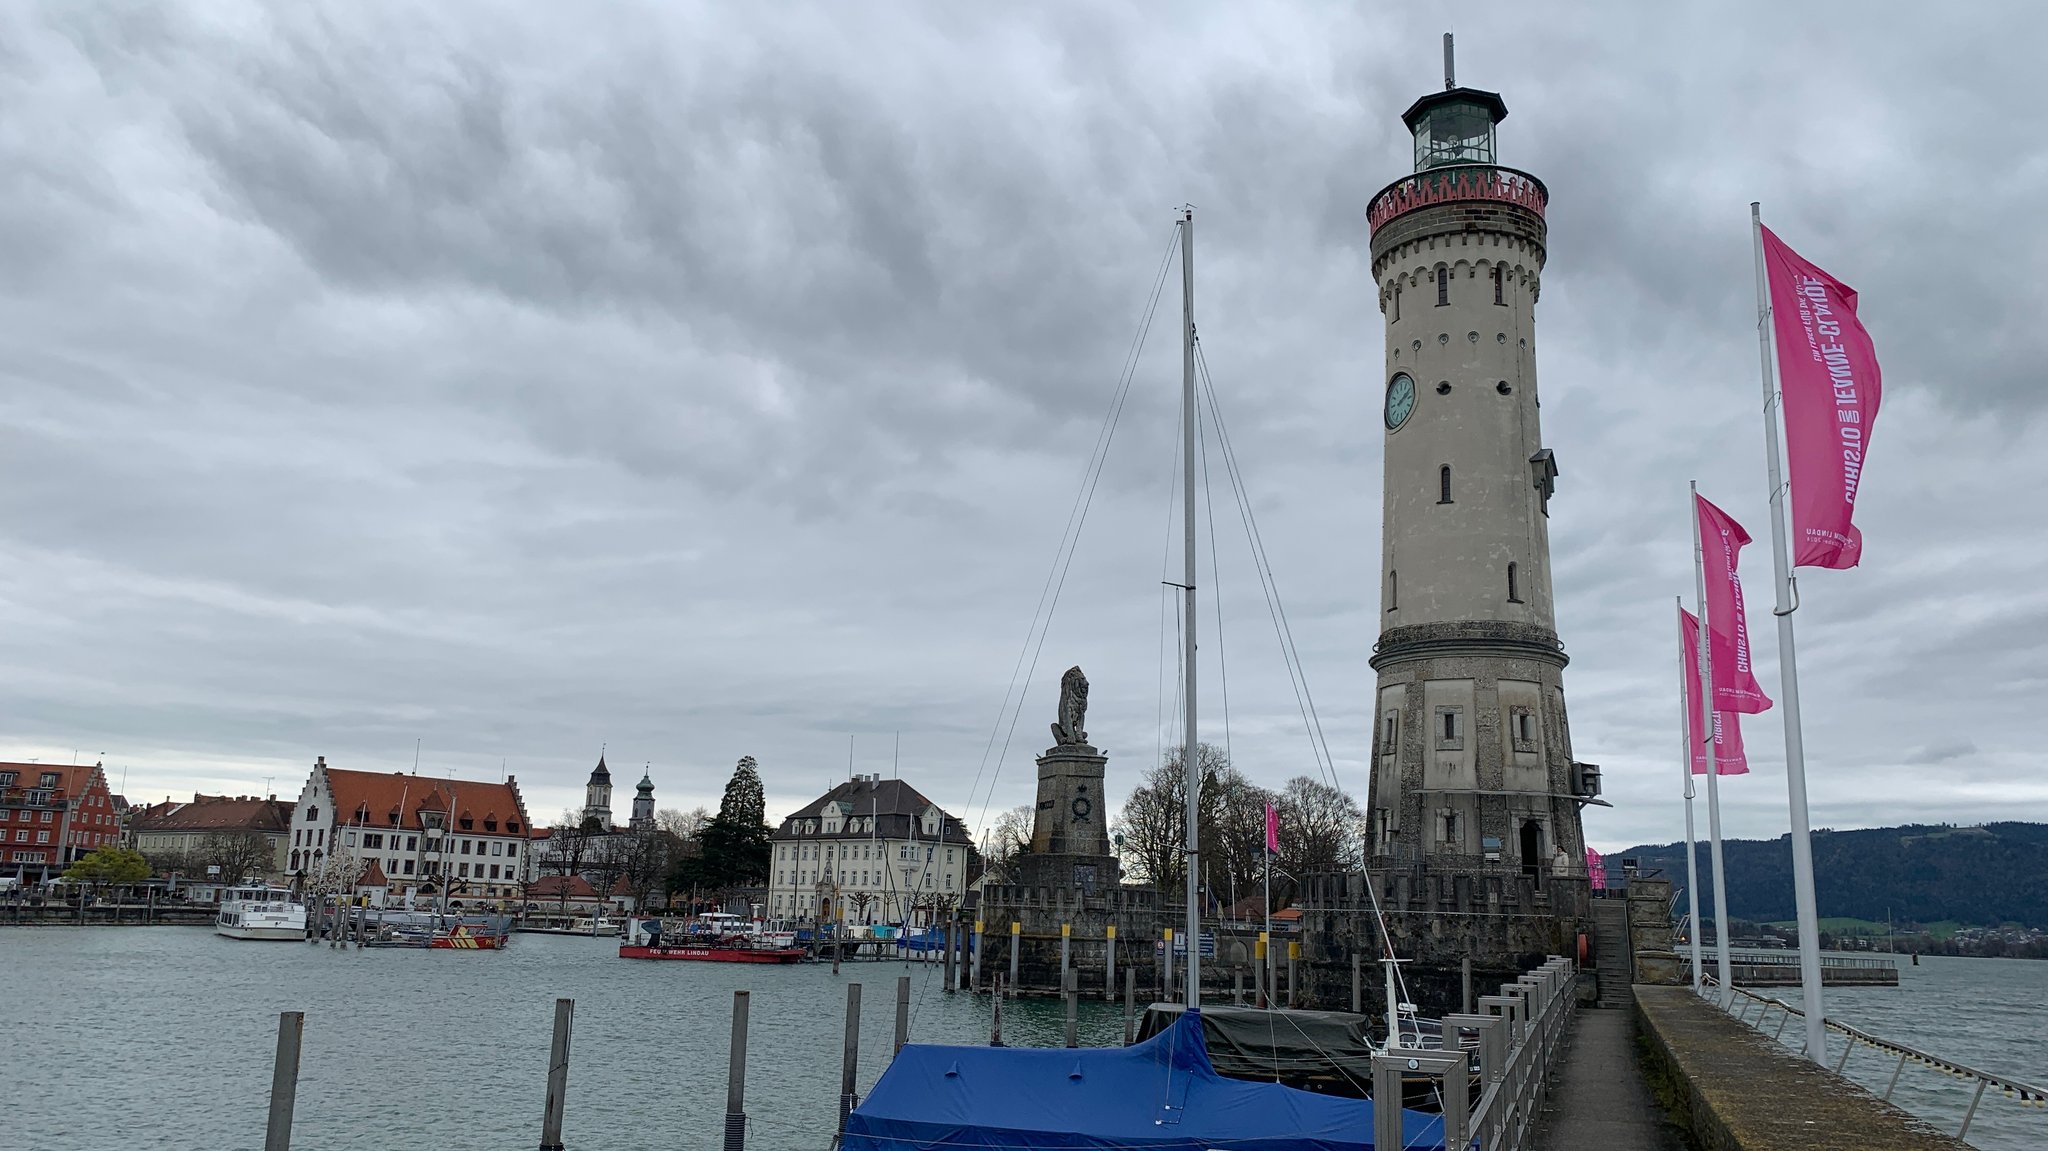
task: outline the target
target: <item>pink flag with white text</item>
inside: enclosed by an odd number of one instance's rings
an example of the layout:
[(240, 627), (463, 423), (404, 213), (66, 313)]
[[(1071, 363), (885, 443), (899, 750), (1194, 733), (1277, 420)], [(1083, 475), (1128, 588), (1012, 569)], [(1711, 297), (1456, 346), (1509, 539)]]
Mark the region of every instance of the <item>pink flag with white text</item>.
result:
[(1744, 599), (1738, 571), (1740, 549), (1752, 540), (1738, 522), (1709, 501), (1695, 495), (1703, 562), (1706, 606), (1712, 638), (1710, 648), (1716, 711), (1757, 714), (1773, 706), (1755, 678), (1751, 656)]
[(1801, 257), (1766, 227), (1761, 233), (1774, 322), (1785, 425), (1794, 565), (1841, 569), (1857, 566), (1862, 550), (1862, 535), (1851, 520), (1881, 394), (1880, 371), (1872, 342), (1856, 315), (1857, 292)]
[(1280, 853), (1279, 842), (1279, 822), (1277, 811), (1273, 805), (1269, 804), (1266, 807), (1266, 849), (1268, 853), (1276, 856)]
[(1589, 846), (1586, 850), (1587, 864), (1590, 888), (1594, 890), (1605, 890), (1607, 886), (1603, 855)]
[[(1685, 664), (1687, 726), (1692, 750), (1690, 770), (1695, 774), (1707, 774), (1705, 743), (1701, 730), (1700, 700), (1702, 695), (1699, 672), (1698, 619), (1692, 613), (1680, 608), (1683, 657)], [(1718, 711), (1714, 713), (1715, 774), (1725, 776), (1749, 773), (1739, 725), (1739, 713)]]

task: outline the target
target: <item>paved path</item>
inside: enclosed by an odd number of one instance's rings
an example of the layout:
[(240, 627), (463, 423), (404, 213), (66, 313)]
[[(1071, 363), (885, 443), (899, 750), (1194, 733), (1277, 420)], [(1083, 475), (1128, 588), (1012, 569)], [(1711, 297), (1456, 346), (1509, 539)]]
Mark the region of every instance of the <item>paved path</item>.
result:
[(1649, 1091), (1640, 1067), (1630, 1010), (1622, 1009), (1582, 1008), (1566, 1038), (1561, 1064), (1532, 1141), (1537, 1151), (1684, 1151), (1684, 1140)]

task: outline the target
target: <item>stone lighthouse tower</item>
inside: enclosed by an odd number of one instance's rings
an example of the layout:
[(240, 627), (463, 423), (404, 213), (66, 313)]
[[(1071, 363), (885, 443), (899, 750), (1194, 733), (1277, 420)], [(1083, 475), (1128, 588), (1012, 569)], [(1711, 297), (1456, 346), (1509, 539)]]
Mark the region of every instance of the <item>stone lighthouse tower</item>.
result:
[(1558, 853), (1584, 864), (1580, 807), (1597, 793), (1597, 768), (1573, 764), (1562, 685), (1566, 657), (1554, 626), (1548, 527), (1558, 467), (1540, 435), (1534, 318), (1546, 256), (1546, 188), (1535, 176), (1496, 163), (1496, 132), (1507, 111), (1500, 95), (1454, 85), (1446, 36), (1446, 89), (1419, 98), (1402, 116), (1414, 139), (1414, 172), (1385, 187), (1370, 203), (1371, 257), (1386, 334), (1383, 386), (1384, 481), (1381, 633), (1371, 663), (1378, 673), (1369, 805), (1372, 848), (1376, 864), (1426, 863), (1449, 871), (1483, 866), (1547, 873)]

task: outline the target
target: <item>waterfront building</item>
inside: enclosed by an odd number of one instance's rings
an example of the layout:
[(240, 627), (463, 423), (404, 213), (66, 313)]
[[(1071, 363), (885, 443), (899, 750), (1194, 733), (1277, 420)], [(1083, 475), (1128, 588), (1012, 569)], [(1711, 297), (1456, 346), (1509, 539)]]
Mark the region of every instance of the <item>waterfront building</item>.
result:
[(1562, 680), (1567, 660), (1555, 628), (1548, 527), (1559, 466), (1540, 434), (1534, 315), (1547, 253), (1546, 188), (1536, 177), (1496, 163), (1496, 126), (1507, 114), (1501, 96), (1448, 83), (1418, 100), (1402, 116), (1414, 140), (1414, 171), (1377, 194), (1368, 208), (1372, 265), (1384, 322), (1382, 628), (1370, 664), (1378, 672), (1369, 797), (1372, 864), (1467, 872), (1514, 871), (1541, 879), (1557, 859), (1584, 859), (1580, 809), (1597, 794), (1597, 768), (1573, 763)]
[(119, 844), (121, 831), (120, 820), (101, 764), (63, 766), (0, 762), (0, 873), (28, 882), (46, 882), (56, 879), (68, 864), (102, 846)]
[(976, 871), (973, 843), (958, 817), (948, 814), (906, 782), (860, 774), (787, 816), (772, 834), (767, 912), (773, 917), (824, 922), (839, 918), (850, 924), (930, 925), (961, 905)]
[(235, 883), (248, 878), (273, 878), (287, 872), (291, 837), (292, 805), (275, 797), (195, 795), (190, 803), (167, 801), (138, 813), (131, 830), (132, 845), (160, 869), (168, 863), (182, 866), (189, 876), (196, 867), (203, 876), (206, 864), (230, 858), (255, 866), (250, 874), (219, 875), (222, 882)]
[(446, 895), (486, 901), (511, 901), (522, 895), (525, 855), (530, 845), (530, 825), (515, 777), (493, 782), (330, 768), (319, 756), (302, 791), (293, 814), (287, 873), (298, 880), (340, 851), (377, 864), (391, 893), (430, 896)]

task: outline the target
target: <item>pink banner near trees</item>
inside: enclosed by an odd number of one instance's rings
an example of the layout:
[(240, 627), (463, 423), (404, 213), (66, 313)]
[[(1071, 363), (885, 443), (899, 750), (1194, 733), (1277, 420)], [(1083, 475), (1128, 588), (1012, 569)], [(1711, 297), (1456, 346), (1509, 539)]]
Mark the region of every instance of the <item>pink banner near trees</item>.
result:
[[(1685, 662), (1687, 714), (1691, 760), (1690, 770), (1695, 774), (1707, 774), (1705, 743), (1701, 730), (1700, 700), (1702, 696), (1699, 668), (1698, 636), (1700, 629), (1697, 617), (1681, 608), (1680, 615), (1683, 657)], [(1749, 773), (1739, 725), (1739, 713), (1716, 711), (1714, 715), (1715, 774), (1723, 776)]]
[(1863, 538), (1851, 520), (1881, 395), (1880, 370), (1871, 340), (1856, 315), (1857, 292), (1801, 257), (1765, 226), (1762, 238), (1773, 315), (1785, 425), (1791, 511), (1793, 565), (1843, 569), (1858, 566)]
[(1266, 850), (1271, 854), (1276, 856), (1280, 853), (1279, 842), (1279, 820), (1276, 808), (1269, 803), (1266, 807)]
[(1751, 657), (1744, 598), (1738, 574), (1740, 549), (1752, 540), (1739, 523), (1704, 497), (1695, 497), (1703, 560), (1706, 604), (1712, 638), (1710, 646), (1716, 710), (1752, 714), (1768, 710), (1773, 704), (1755, 678)]

